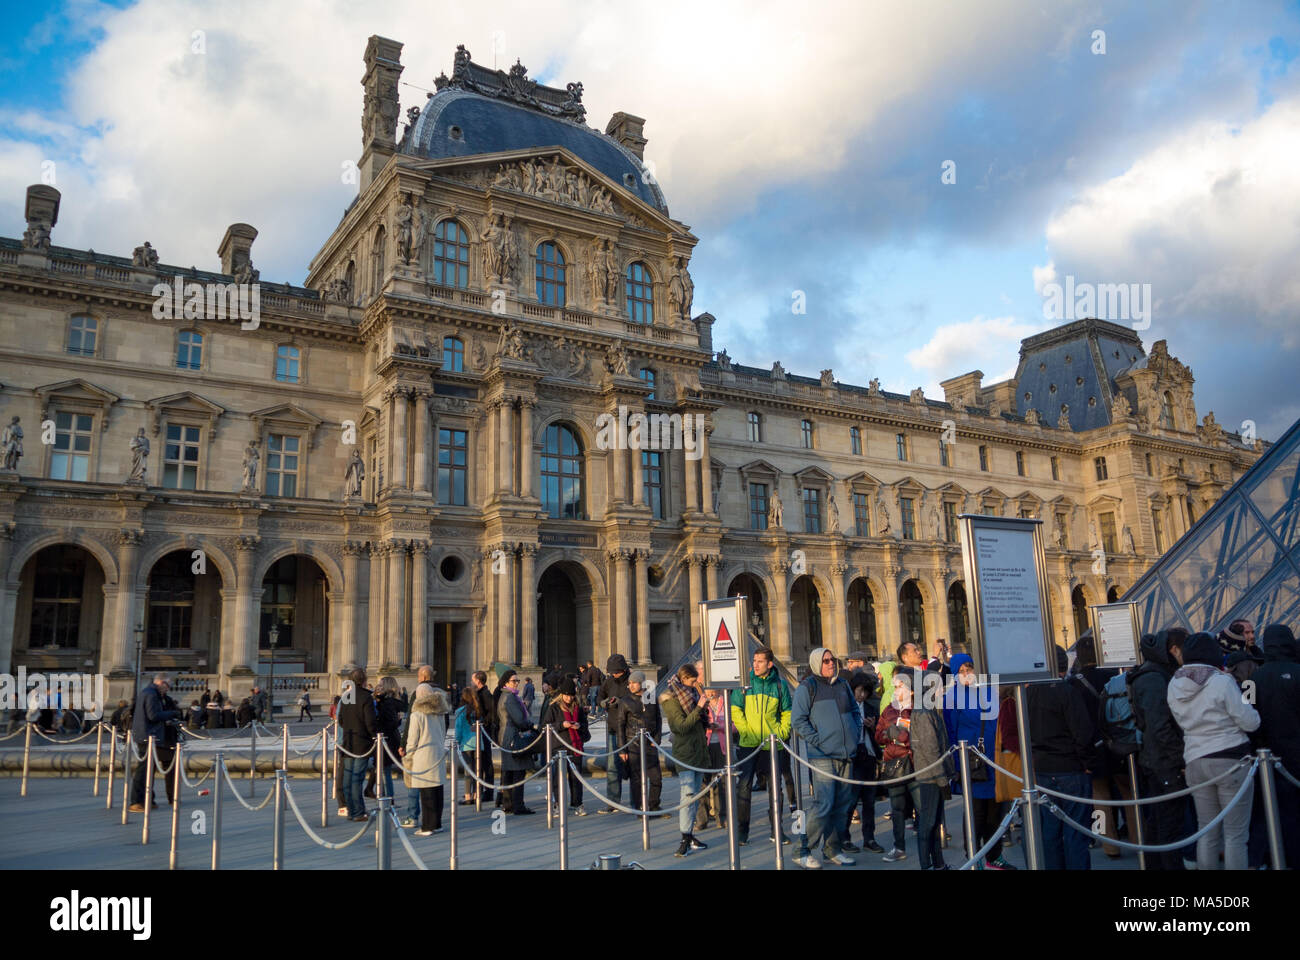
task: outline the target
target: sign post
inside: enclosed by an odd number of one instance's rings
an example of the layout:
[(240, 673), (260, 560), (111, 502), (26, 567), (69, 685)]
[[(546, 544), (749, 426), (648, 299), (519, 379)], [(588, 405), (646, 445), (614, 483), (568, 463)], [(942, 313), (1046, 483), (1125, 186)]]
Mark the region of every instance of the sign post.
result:
[[(743, 596), (700, 602), (700, 619), (703, 635), (701, 644), (704, 667), (703, 687), (726, 691), (744, 688), (745, 670), (750, 660), (747, 625), (748, 600)], [(730, 870), (739, 869), (735, 814), (735, 803), (730, 722), (724, 722), (724, 793), (727, 812), (727, 824)], [(768, 788), (775, 790), (775, 783)]]

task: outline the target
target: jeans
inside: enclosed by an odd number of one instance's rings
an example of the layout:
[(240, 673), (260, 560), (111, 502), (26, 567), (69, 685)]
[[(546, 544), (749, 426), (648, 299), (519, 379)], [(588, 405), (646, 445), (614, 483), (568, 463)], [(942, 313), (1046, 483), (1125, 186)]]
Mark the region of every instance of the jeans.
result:
[[(1222, 869), (1243, 870), (1248, 867), (1247, 846), (1254, 792), (1248, 789), (1242, 799), (1231, 808), (1220, 824), (1197, 840), (1197, 870), (1220, 870), (1219, 853), (1223, 853)], [(1192, 795), (1196, 811), (1199, 829), (1203, 828), (1223, 810), (1241, 787), (1251, 768), (1243, 765), (1236, 772), (1213, 784), (1195, 789)], [(1187, 762), (1186, 775), (1189, 784), (1200, 784), (1212, 779), (1237, 765), (1238, 761), (1227, 758), (1198, 758)]]
[[(761, 771), (766, 771), (770, 766), (770, 756), (768, 752), (756, 747), (737, 747), (738, 758), (734, 767), (738, 775), (735, 790), (737, 837), (741, 840), (748, 839), (749, 834), (753, 786), (757, 774)], [(777, 820), (779, 823), (780, 808), (779, 785), (777, 791)], [(772, 828), (772, 836), (776, 833), (775, 823)]]
[[(662, 788), (662, 771), (657, 750), (652, 747), (646, 753), (645, 760), (647, 785), (646, 785), (648, 808), (654, 810), (660, 807)], [(627, 765), (630, 783), (630, 806), (641, 809), (640, 752), (632, 749), (629, 753), (629, 759)]]
[(888, 789), (891, 811), (892, 843), (893, 849), (905, 851), (906, 839), (906, 825), (910, 810), (916, 810), (920, 808), (918, 785), (914, 779), (904, 783), (890, 785)]
[(832, 779), (828, 774), (845, 778), (852, 777), (852, 765), (849, 759), (810, 758), (808, 762), (815, 792), (815, 796), (807, 813), (806, 829), (801, 839), (799, 857), (805, 856), (814, 845), (822, 844), (825, 855), (834, 856), (841, 851), (841, 826), (845, 822), (853, 797), (851, 785)]
[[(561, 767), (567, 779), (567, 805), (572, 809), (582, 806), (583, 795), (581, 782), (573, 769), (566, 763), (562, 763)], [(552, 775), (550, 800), (553, 805), (559, 805), (560, 775)], [(571, 753), (574, 759), (575, 765), (581, 766), (583, 759)], [(556, 754), (562, 752), (557, 750)]]
[(680, 802), (684, 804), (679, 811), (679, 830), (684, 836), (692, 833), (698, 799), (707, 775), (678, 766), (678, 777), (681, 791)]
[(344, 793), (343, 798), (350, 816), (357, 816), (365, 814), (365, 808), (363, 792), (367, 768), (370, 756), (352, 757), (342, 753)]
[(944, 864), (939, 828), (943, 809), (943, 791), (937, 784), (912, 781), (915, 787), (912, 793), (917, 812), (916, 838), (920, 869), (943, 868)]
[[(628, 771), (626, 766), (618, 755), (612, 753), (606, 759), (606, 797), (617, 802), (621, 802), (621, 781), (628, 778)], [(606, 750), (611, 751), (623, 745), (617, 741), (615, 733), (608, 733)]]
[[(1044, 867), (1049, 870), (1090, 870), (1089, 836), (1081, 833), (1044, 809), (1042, 813), (1042, 839)], [(1085, 772), (1072, 773), (1038, 773), (1036, 779), (1039, 784), (1053, 790), (1078, 797), (1092, 798), (1092, 777)], [(1086, 827), (1091, 827), (1093, 805), (1089, 802), (1066, 801), (1053, 797), (1051, 799), (1069, 818)]]
[[(1186, 797), (1180, 797), (1171, 800), (1144, 805), (1144, 810), (1147, 817), (1147, 843), (1155, 845), (1161, 845), (1175, 842), (1184, 836), (1184, 816), (1186, 809)], [(1184, 789), (1186, 785), (1182, 773), (1175, 771), (1158, 771), (1147, 768), (1141, 768), (1143, 783), (1142, 797), (1151, 797)], [(1148, 853), (1146, 859), (1148, 870), (1184, 870), (1181, 851), (1176, 850)]]
[(421, 791), (428, 788), (416, 788), (412, 787), (407, 789), (407, 805), (404, 818), (415, 820), (419, 818), (421, 813)]
[[(720, 827), (725, 827), (726, 821), (725, 799), (723, 795), (723, 790), (720, 780), (703, 794), (697, 806), (695, 829), (702, 830), (706, 828), (711, 815)], [(718, 770), (724, 766), (724, 755), (720, 743), (708, 743), (709, 756), (708, 767)]]
[[(850, 787), (851, 797), (848, 815), (844, 822), (844, 837), (849, 838), (851, 834), (851, 819), (854, 809), (861, 803), (861, 830), (864, 846), (874, 841), (875, 826), (874, 815), (876, 786), (867, 787)], [(854, 757), (852, 778), (858, 780), (871, 781), (876, 779), (877, 760), (875, 756), (862, 750)]]

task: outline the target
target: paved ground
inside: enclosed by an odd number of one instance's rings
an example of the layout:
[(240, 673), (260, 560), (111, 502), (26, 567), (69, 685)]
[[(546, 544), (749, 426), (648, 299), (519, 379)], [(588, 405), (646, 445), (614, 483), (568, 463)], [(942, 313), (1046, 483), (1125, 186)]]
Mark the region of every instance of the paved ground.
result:
[[(121, 784), (116, 785), (114, 810), (105, 810), (104, 783), (99, 798), (93, 798), (90, 778), (32, 778), (26, 799), (19, 796), (19, 778), (0, 778), (0, 830), (7, 840), (0, 848), (0, 869), (167, 868), (171, 810), (164, 803), (151, 816), (151, 844), (141, 845), (142, 814), (131, 814), (129, 826), (121, 826)], [(725, 832), (712, 826), (700, 835), (710, 848), (680, 859), (673, 856), (680, 838), (675, 817), (650, 821), (651, 849), (643, 852), (639, 820), (626, 814), (596, 815), (603, 804), (584, 790), (584, 804), (590, 816), (569, 819), (569, 855), (571, 868), (586, 868), (601, 854), (617, 853), (653, 869), (726, 869), (728, 862)], [(544, 775), (525, 786), (526, 804), (539, 812), (534, 816), (494, 817), (491, 808), (458, 807), (460, 868), (555, 869), (559, 861), (559, 826), (547, 831)], [(228, 869), (267, 869), (272, 865), (272, 804), (256, 813), (245, 810), (227, 790), (223, 798), (222, 867)], [(373, 833), (345, 850), (323, 849), (307, 836), (290, 810), (285, 811), (285, 867), (293, 869), (373, 869), (377, 863)], [(208, 869), (211, 856), (212, 798), (187, 788), (183, 793), (178, 849), (181, 868)], [(293, 777), (289, 786), (309, 825), (328, 841), (341, 842), (354, 834), (359, 826), (339, 820), (336, 803), (329, 801), (329, 827), (320, 828), (320, 779)], [(775, 849), (768, 839), (767, 794), (755, 793), (751, 844), (739, 849), (742, 868), (775, 869)], [(855, 867), (828, 866), (829, 870), (916, 870), (915, 834), (907, 831), (907, 859), (887, 865), (878, 854), (861, 853)], [(450, 846), (449, 832), (421, 839), (406, 834), (430, 869), (447, 869)], [(964, 860), (960, 848), (961, 804), (956, 799), (947, 806), (946, 822), (957, 833), (944, 855), (951, 866)], [(1136, 860), (1130, 853), (1113, 862), (1094, 849), (1093, 869), (1136, 869)], [(876, 804), (875, 837), (887, 849), (891, 844), (886, 802)], [(399, 839), (393, 837), (392, 864), (396, 870), (414, 867)], [(662, 805), (669, 808), (678, 802), (678, 780), (665, 776)], [(320, 724), (293, 725), (290, 736), (306, 738), (320, 728)], [(255, 781), (255, 802), (260, 802), (274, 786), (269, 779)], [(1023, 868), (1023, 849), (1017, 843), (1006, 850), (1009, 861)], [(589, 750), (603, 750), (603, 728), (596, 724)], [(247, 799), (250, 784), (246, 778), (234, 778), (235, 788)], [(190, 750), (216, 750), (214, 742), (192, 741)], [(246, 737), (227, 745), (246, 754), (249, 742)], [(799, 869), (791, 863), (796, 846), (785, 847), (787, 869)], [(397, 786), (399, 813), (405, 806), (405, 787)], [(202, 812), (204, 833), (196, 833), (195, 811)], [(64, 751), (77, 748), (45, 745), (44, 750)], [(860, 826), (853, 826), (853, 840), (860, 842)], [(450, 809), (444, 812), (444, 827), (449, 825)], [(628, 800), (628, 784), (623, 783), (623, 800)], [(593, 781), (603, 794), (604, 779)], [(199, 789), (212, 788), (211, 777)]]

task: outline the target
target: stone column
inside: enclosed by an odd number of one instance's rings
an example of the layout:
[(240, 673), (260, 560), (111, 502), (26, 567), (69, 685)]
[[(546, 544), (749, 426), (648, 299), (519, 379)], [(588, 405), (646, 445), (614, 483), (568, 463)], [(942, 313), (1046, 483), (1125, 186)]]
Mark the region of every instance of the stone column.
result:
[(114, 621), (114, 629), (106, 665), (110, 672), (134, 672), (134, 653), (135, 628), (142, 612), (136, 609), (136, 590), (139, 547), (143, 539), (143, 530), (123, 528), (118, 534), (118, 588)]
[(631, 478), (630, 489), (630, 503), (635, 506), (639, 506), (644, 503), (643, 466), (643, 451), (639, 449), (630, 449), (628, 452)]
[(514, 543), (500, 543), (497, 548), (504, 552), (502, 573), (496, 576), (498, 603), (497, 603), (498, 641), (497, 657), (505, 662), (516, 662), (514, 602)]
[(412, 583), (411, 646), (412, 666), (424, 663), (433, 663), (427, 635), (428, 609), (427, 598), (429, 541), (417, 539), (412, 541)]
[(429, 440), (429, 394), (425, 391), (415, 391), (415, 414), (416, 412), (414, 451), (414, 488), (416, 493), (428, 494), (429, 490), (430, 445)]
[(695, 513), (699, 507), (699, 501), (697, 471), (698, 461), (694, 461), (688, 458), (683, 453), (683, 460), (685, 483), (685, 501), (682, 514)]
[[(11, 522), (0, 523), (0, 673), (12, 673), (13, 640), (15, 632), (15, 614), (17, 587), (10, 584), (8, 575), (13, 535), (17, 525)], [(101, 672), (107, 672), (106, 665), (99, 667)]]
[[(211, 664), (211, 672), (222, 678), (218, 680), (219, 686), (224, 686), (236, 658), (239, 632), (238, 627), (238, 591), (232, 586), (218, 590), (221, 603), (221, 634), (218, 640), (218, 648)], [(209, 656), (213, 657), (213, 651), (209, 650)], [(102, 657), (101, 664), (105, 663), (106, 659)]]
[(719, 568), (722, 558), (717, 555), (710, 555), (705, 558), (706, 588), (706, 595), (704, 599), (711, 600), (720, 598), (718, 579)]
[(615, 649), (626, 656), (632, 656), (631, 617), (632, 596), (630, 590), (629, 570), (630, 552), (624, 548), (611, 553), (615, 568), (616, 620)]
[(769, 636), (773, 651), (777, 658), (790, 665), (792, 654), (792, 641), (789, 611), (787, 574), (790, 562), (782, 558), (772, 563), (772, 573), (774, 594), (770, 599), (768, 615)]
[(700, 458), (698, 462), (700, 474), (699, 480), (702, 509), (705, 514), (713, 514), (712, 491), (712, 474), (710, 465), (709, 438), (713, 428), (702, 414), (698, 414), (699, 419), (705, 420), (705, 427), (700, 433)]
[[(430, 441), (428, 462), (429, 466), (429, 489), (434, 502), (438, 502), (438, 480), (440, 433), (440, 418), (437, 410), (433, 408), (430, 412), (430, 428), (429, 433)], [(473, 502), (475, 495), (471, 479), (474, 464), (470, 461), (467, 465), (466, 486), (466, 496), (467, 502)]]
[(260, 536), (240, 536), (237, 541), (236, 570), (236, 609), (232, 653), (233, 669), (255, 671), (258, 665), (258, 632), (260, 628), (260, 605), (261, 585), (253, 583), (255, 557), (260, 543)]
[(509, 496), (513, 494), (513, 460), (512, 455), (513, 427), (513, 410), (510, 402), (506, 401), (501, 404), (500, 410), (499, 441), (499, 488), (502, 496)]
[(522, 644), (520, 664), (530, 667), (538, 666), (536, 615), (537, 611), (535, 565), (537, 546), (532, 543), (521, 543), (520, 548), (521, 555), (520, 594), (520, 611)]
[(479, 498), (480, 502), (486, 504), (498, 496), (498, 480), (500, 472), (500, 445), (498, 439), (499, 416), (497, 411), (502, 402), (498, 399), (485, 402), (485, 438), (486, 470), (483, 475), (487, 476), (486, 484)]
[(396, 538), (387, 544), (388, 570), (387, 627), (385, 635), (384, 652), (382, 666), (404, 666), (405, 614), (405, 573), (407, 542)]
[(849, 634), (847, 612), (847, 600), (844, 582), (844, 575), (848, 568), (843, 562), (834, 562), (830, 567), (831, 636), (823, 635), (823, 645), (829, 645), (832, 649), (839, 650), (842, 644), (847, 644), (846, 650), (851, 651), (857, 648)]
[(636, 641), (635, 662), (643, 664), (650, 662), (651, 648), (648, 614), (648, 594), (649, 586), (648, 579), (649, 563), (651, 555), (648, 550), (637, 550), (635, 555), (636, 623)]
[(407, 417), (408, 393), (406, 388), (393, 388), (389, 393), (394, 415), (393, 424), (393, 437), (392, 460), (390, 472), (390, 486), (397, 489), (407, 489), (408, 484), (407, 431)]
[(384, 581), (387, 568), (386, 558), (389, 547), (387, 543), (380, 541), (370, 543), (369, 554), (369, 622), (367, 643), (364, 649), (359, 651), (358, 664), (366, 667), (368, 673), (374, 673), (384, 661), (385, 607)]
[(533, 445), (533, 412), (537, 402), (532, 399), (525, 399), (521, 401), (520, 418), (520, 441), (519, 446), (520, 468), (520, 496), (524, 498), (532, 498), (536, 496), (534, 490), (535, 480), (534, 476), (535, 464)]
[(344, 559), (343, 564), (343, 578), (342, 623), (340, 661), (332, 665), (336, 672), (346, 664), (360, 662), (357, 640), (359, 580), (359, 556), (365, 549), (365, 543), (353, 541), (346, 541), (343, 546)]
[(690, 609), (690, 626), (692, 635), (688, 640), (688, 647), (701, 637), (702, 627), (699, 614), (699, 605), (702, 599), (701, 594), (700, 581), (702, 573), (699, 569), (703, 561), (701, 557), (690, 555), (685, 558)]
[(493, 555), (497, 548), (489, 545), (482, 554), (483, 574), (483, 594), (485, 606), (484, 625), (486, 636), (482, 647), (489, 653), (492, 660), (500, 659), (499, 641), (497, 623), (497, 578), (493, 571), (494, 562)]
[(610, 494), (608, 498), (610, 505), (626, 503), (626, 463), (627, 452), (617, 444), (608, 451), (610, 466), (609, 473)]

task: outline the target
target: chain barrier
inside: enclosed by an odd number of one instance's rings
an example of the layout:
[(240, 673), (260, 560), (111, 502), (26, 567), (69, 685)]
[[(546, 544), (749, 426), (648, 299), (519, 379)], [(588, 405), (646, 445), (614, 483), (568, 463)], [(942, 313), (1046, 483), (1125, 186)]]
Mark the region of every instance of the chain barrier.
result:
[(676, 812), (701, 800), (703, 795), (713, 788), (724, 776), (720, 774), (710, 782), (702, 787), (687, 801), (680, 803), (675, 807), (649, 811), (643, 811), (626, 806), (609, 798), (599, 791), (598, 787), (586, 778), (578, 771), (571, 758), (565, 756), (565, 761), (578, 779), (593, 795), (612, 808), (622, 812), (646, 818), (658, 818)]
[(274, 791), (268, 791), (267, 795), (261, 803), (256, 806), (251, 805), (244, 800), (229, 777), (229, 772), (222, 764), (222, 774), (230, 788), (231, 792), (244, 808), (252, 812), (258, 812), (267, 806), (267, 805), (274, 796)]
[[(1184, 848), (1216, 828), (1236, 804), (1242, 801), (1248, 792), (1253, 789), (1255, 774), (1259, 763), (1255, 760), (1237, 792), (1214, 819), (1188, 837), (1166, 844), (1157, 845), (1135, 844), (1115, 838), (1106, 838), (1106, 843), (1120, 848), (1150, 853), (1157, 852), (1170, 852)], [(1064, 823), (1079, 832), (1092, 837), (1097, 836), (1092, 829), (1078, 823), (1063, 812), (1049, 797), (1043, 796), (1036, 801)], [(1168, 798), (1165, 794), (1161, 799)], [(1237, 770), (1239, 766), (1231, 769)]]
[(903, 777), (886, 780), (870, 781), (863, 781), (846, 778), (830, 773), (819, 770), (809, 762), (800, 757), (795, 750), (778, 737), (777, 742), (781, 744), (793, 759), (813, 773), (823, 777), (854, 786), (887, 786), (906, 782), (942, 765), (959, 748), (950, 746), (937, 761)]
[(494, 741), (484, 728), (483, 734), (491, 746), (495, 746), (499, 750), (504, 753), (508, 753), (516, 755), (534, 752), (534, 748), (542, 739), (545, 735), (545, 727), (532, 742), (523, 748), (513, 750), (504, 747)]
[(1023, 776), (1017, 774), (1001, 766), (972, 744), (969, 748), (972, 753), (978, 756), (986, 762), (989, 766), (1018, 783), (1024, 784)]
[(389, 814), (393, 821), (394, 827), (408, 855), (417, 869), (427, 871), (429, 868), (415, 850), (395, 811), (390, 806)]
[(57, 739), (57, 734), (54, 736), (47, 735), (42, 731), (37, 726), (33, 725), (33, 732), (50, 743), (64, 745), (69, 745), (77, 743), (91, 736), (95, 731), (94, 727), (90, 730), (74, 738), (68, 739)]
[(957, 868), (959, 870), (966, 870), (983, 861), (1005, 833), (1011, 828), (1017, 812), (1019, 808), (1024, 802), (1023, 798), (1016, 798), (1011, 804), (1007, 814), (995, 832), (982, 848), (976, 852), (972, 858)]
[(346, 841), (340, 842), (329, 842), (320, 837), (305, 820), (287, 783), (288, 778), (284, 778), (285, 782), (283, 786), (284, 794), (289, 806), (305, 833), (318, 845), (331, 850), (339, 850), (350, 846), (357, 841), (378, 823), (377, 816), (373, 815), (368, 818), (367, 822), (359, 831)]
[(1272, 762), (1278, 772), (1295, 787), (1300, 788), (1300, 781), (1288, 772), (1280, 759), (1275, 758)]

